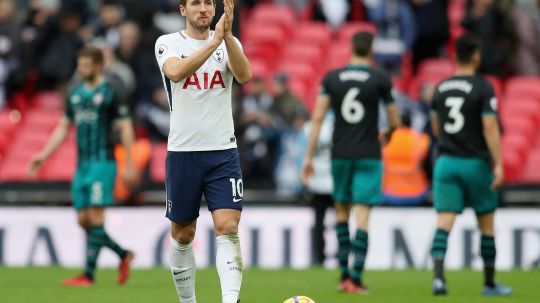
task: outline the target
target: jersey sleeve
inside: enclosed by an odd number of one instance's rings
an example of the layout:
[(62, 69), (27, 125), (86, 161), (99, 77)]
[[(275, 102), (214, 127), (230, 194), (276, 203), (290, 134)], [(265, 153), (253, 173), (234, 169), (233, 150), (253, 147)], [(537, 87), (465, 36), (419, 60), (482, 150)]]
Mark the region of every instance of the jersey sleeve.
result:
[(320, 88), (319, 95), (324, 96), (329, 96), (330, 94), (330, 78), (328, 72), (324, 77), (321, 83)]
[(482, 115), (496, 115), (497, 113), (497, 99), (495, 95), (494, 90), (492, 86), (489, 82), (486, 82), (486, 83), (483, 94), (482, 95), (481, 105)]
[(126, 99), (119, 94), (117, 90), (114, 90), (113, 94), (113, 98), (111, 106), (112, 115), (113, 119), (118, 119), (129, 118), (130, 116), (129, 106), (127, 104)]
[(71, 103), (72, 90), (70, 90), (66, 95), (65, 110), (64, 115), (70, 122), (74, 121), (74, 116), (73, 109)]
[(155, 46), (155, 56), (160, 70), (163, 71), (163, 66), (166, 61), (170, 58), (175, 57), (180, 58), (182, 54), (178, 54), (173, 45), (174, 40), (166, 36), (162, 36), (157, 39)]
[(393, 104), (394, 103), (394, 99), (392, 95), (392, 83), (390, 78), (385, 75), (381, 75), (381, 98), (385, 105)]
[(437, 105), (439, 101), (438, 101), (440, 98), (440, 94), (438, 90), (438, 87), (436, 87), (434, 92), (433, 95), (431, 105), (430, 112), (433, 116), (433, 114), (437, 115), (438, 113), (437, 109)]

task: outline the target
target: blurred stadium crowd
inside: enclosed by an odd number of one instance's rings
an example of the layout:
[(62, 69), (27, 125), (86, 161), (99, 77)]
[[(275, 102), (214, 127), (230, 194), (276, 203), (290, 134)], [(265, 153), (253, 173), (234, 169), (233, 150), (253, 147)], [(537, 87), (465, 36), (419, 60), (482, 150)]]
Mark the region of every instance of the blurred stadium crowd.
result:
[[(385, 150), (384, 161), (394, 161), (392, 167), (400, 167), (400, 172), (385, 171), (385, 178), (399, 183), (399, 174), (418, 179), (419, 193), (428, 189), (433, 152), (429, 116), (430, 101), (435, 84), (454, 72), (452, 41), (464, 31), (475, 32), (481, 38), (483, 61), (480, 72), (488, 76), (496, 89), (504, 132), (503, 149), (508, 183), (540, 183), (540, 138), (536, 131), (540, 123), (540, 1), (530, 0), (239, 0), (236, 6), (235, 35), (239, 37), (253, 68), (254, 80), (244, 87), (235, 86), (233, 97), (238, 142), (247, 188), (274, 189), (287, 196), (301, 191), (298, 173), (307, 139), (309, 114), (315, 102), (320, 81), (326, 71), (347, 64), (350, 54), (350, 37), (359, 30), (367, 30), (377, 34), (374, 46), (376, 64), (393, 76), (394, 93), (410, 131), (401, 132)], [(138, 140), (136, 161), (142, 175), (146, 171), (150, 181), (157, 183), (164, 181), (164, 163), (169, 122), (168, 104), (154, 55), (154, 43), (161, 34), (178, 31), (185, 22), (178, 14), (178, 0), (0, 0), (0, 183), (28, 181), (25, 169), (31, 156), (42, 147), (62, 112), (63, 105), (62, 94), (73, 80), (77, 51), (84, 45), (90, 43), (101, 46), (106, 56), (105, 72), (117, 85), (131, 107)], [(71, 179), (75, 164), (75, 145), (72, 137), (45, 167), (40, 181), (67, 181)], [(223, 11), (222, 1), (217, 0), (217, 14)], [(381, 129), (386, 126), (382, 118)]]

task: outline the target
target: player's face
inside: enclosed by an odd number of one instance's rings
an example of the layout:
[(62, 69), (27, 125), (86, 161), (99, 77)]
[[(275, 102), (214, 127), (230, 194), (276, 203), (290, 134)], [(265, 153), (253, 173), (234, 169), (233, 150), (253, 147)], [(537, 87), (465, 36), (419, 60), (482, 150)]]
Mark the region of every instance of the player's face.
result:
[(94, 63), (91, 57), (79, 57), (78, 60), (77, 71), (80, 77), (85, 80), (88, 81), (92, 81), (98, 75), (99, 71), (99, 65)]
[(191, 27), (199, 31), (204, 31), (209, 30), (213, 18), (215, 14), (215, 5), (213, 0), (187, 0), (185, 7), (181, 5), (180, 9), (182, 16), (185, 16), (187, 21)]

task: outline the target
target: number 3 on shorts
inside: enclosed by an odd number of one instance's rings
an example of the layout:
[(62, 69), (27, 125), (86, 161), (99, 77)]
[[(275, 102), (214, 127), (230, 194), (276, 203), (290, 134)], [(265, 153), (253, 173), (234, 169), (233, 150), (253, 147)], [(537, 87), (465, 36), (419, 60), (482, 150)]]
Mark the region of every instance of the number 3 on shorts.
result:
[(229, 180), (231, 184), (233, 202), (238, 202), (242, 200), (243, 194), (243, 183), (242, 179), (238, 178), (239, 179), (234, 178), (230, 178)]

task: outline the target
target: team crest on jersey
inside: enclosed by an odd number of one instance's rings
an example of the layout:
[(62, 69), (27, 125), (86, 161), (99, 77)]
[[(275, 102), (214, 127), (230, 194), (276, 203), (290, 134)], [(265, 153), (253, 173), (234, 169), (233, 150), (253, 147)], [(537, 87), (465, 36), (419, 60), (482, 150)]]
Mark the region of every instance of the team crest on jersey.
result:
[(158, 48), (158, 55), (161, 56), (167, 51), (167, 47), (166, 46), (162, 44), (162, 46), (161, 44)]
[(219, 63), (221, 63), (223, 61), (224, 57), (224, 52), (221, 48), (217, 48), (212, 55), (213, 58)]
[(97, 94), (93, 97), (92, 101), (93, 100), (94, 105), (98, 106), (103, 102), (104, 98), (102, 94)]
[(81, 101), (81, 97), (78, 95), (73, 95), (72, 97), (71, 95), (70, 101), (72, 104), (76, 104), (80, 102)]

